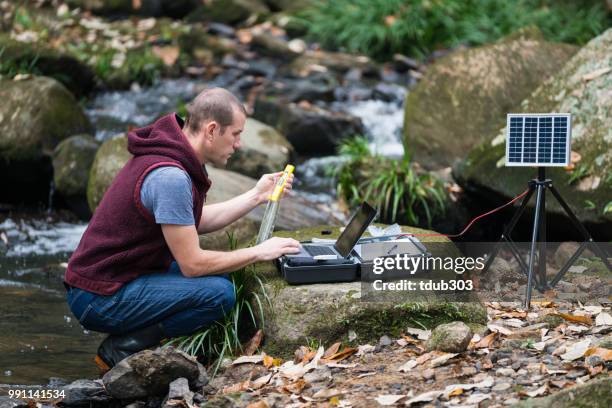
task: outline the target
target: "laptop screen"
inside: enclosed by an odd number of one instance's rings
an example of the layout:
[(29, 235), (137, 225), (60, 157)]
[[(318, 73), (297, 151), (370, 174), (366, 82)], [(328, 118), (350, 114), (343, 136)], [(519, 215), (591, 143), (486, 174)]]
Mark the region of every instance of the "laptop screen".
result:
[(376, 214), (376, 210), (364, 201), (358, 210), (352, 217), (344, 230), (341, 234), (334, 246), (336, 250), (341, 255), (346, 258), (374, 218)]

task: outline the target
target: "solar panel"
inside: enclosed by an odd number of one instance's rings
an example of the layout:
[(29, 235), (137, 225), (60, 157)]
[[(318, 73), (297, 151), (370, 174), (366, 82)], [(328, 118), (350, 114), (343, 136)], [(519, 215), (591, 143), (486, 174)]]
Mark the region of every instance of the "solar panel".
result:
[(570, 162), (571, 114), (550, 113), (552, 114), (507, 114), (506, 166), (568, 166)]

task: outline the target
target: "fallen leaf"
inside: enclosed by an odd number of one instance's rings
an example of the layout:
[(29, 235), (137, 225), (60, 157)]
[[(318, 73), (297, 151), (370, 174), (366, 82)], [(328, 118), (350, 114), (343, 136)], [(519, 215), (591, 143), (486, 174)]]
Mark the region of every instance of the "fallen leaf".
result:
[(269, 405), (263, 400), (261, 400), (254, 403), (249, 404), (246, 408), (269, 408)]
[(324, 388), (315, 393), (312, 397), (312, 398), (317, 399), (328, 399), (333, 397), (338, 396), (343, 394), (343, 392), (333, 388)]
[(457, 396), (463, 394), (464, 390), (461, 388), (456, 388), (448, 394), (448, 398), (449, 397)]
[(590, 305), (588, 306), (581, 306), (581, 309), (585, 310), (590, 313), (594, 315), (601, 313), (603, 311), (603, 307), (602, 306), (598, 306)]
[(388, 406), (393, 405), (403, 398), (407, 396), (405, 395), (393, 395), (389, 394), (391, 395), (380, 395), (374, 399), (379, 404), (384, 406)]
[(434, 356), (433, 352), (429, 352), (431, 353), (427, 353), (421, 356), (416, 359), (417, 364), (420, 365), (429, 360), (433, 358)]
[(468, 347), (468, 349), (489, 348), (491, 347), (497, 335), (498, 334), (494, 332), (482, 338), (478, 341), (474, 343), (470, 343)]
[(303, 363), (296, 364), (292, 361), (288, 361), (278, 367), (278, 371), (280, 375), (284, 377), (289, 379), (296, 380), (302, 377), (309, 371), (315, 367), (307, 367), (303, 365)]
[(593, 348), (588, 348), (584, 354), (585, 358), (592, 355), (596, 355), (600, 357), (605, 361), (611, 361), (612, 359), (612, 350), (610, 349), (598, 347), (591, 347)]
[(282, 390), (290, 394), (300, 394), (302, 391), (306, 386), (307, 385), (305, 380), (303, 379), (298, 379), (298, 380), (283, 387)]
[(327, 362), (325, 365), (330, 368), (341, 368), (345, 369), (358, 367), (356, 363), (350, 364), (344, 364), (332, 362)]
[(417, 361), (415, 360), (409, 360), (409, 361), (405, 363), (401, 366), (398, 369), (399, 372), (408, 372), (410, 371), (418, 365)]
[(346, 347), (340, 352), (336, 352), (338, 353), (333, 354), (326, 358), (322, 358), (322, 360), (329, 361), (335, 361), (337, 362), (345, 359), (357, 352), (358, 348)]
[(420, 340), (427, 341), (431, 335), (431, 330), (424, 330), (416, 328), (407, 328), (406, 331), (409, 334), (415, 336)]
[(593, 323), (592, 319), (590, 317), (586, 316), (577, 315), (562, 313), (557, 313), (557, 315), (568, 321), (587, 325), (592, 325)]
[(457, 353), (445, 353), (433, 359), (432, 359), (430, 363), (430, 367), (432, 368), (443, 365), (449, 360), (453, 358), (459, 354)]
[(488, 324), (487, 327), (491, 332), (497, 332), (503, 335), (507, 335), (506, 336), (514, 334), (512, 333), (514, 332), (502, 326), (493, 324)]
[(323, 359), (326, 359), (335, 354), (338, 353), (339, 347), (340, 349), (341, 344), (342, 343), (339, 342), (335, 343), (326, 350), (323, 356)]
[(525, 326), (527, 323), (519, 319), (513, 318), (505, 320), (504, 319), (504, 324), (507, 326), (518, 328)]
[(582, 76), (582, 80), (585, 81), (589, 81), (597, 78), (601, 76), (606, 74), (612, 70), (612, 67), (604, 67), (591, 72)]
[[(473, 394), (466, 399), (465, 403), (471, 406), (474, 406), (480, 404), (480, 402), (484, 401), (484, 400), (492, 398), (490, 394)], [(476, 405), (471, 405), (474, 404)]]
[(439, 396), (443, 394), (443, 391), (435, 390), (431, 391), (420, 394), (408, 400), (405, 404), (406, 406), (410, 406), (413, 404), (421, 402), (430, 402), (436, 400)]
[(259, 329), (255, 334), (249, 341), (245, 348), (245, 350), (244, 355), (249, 356), (253, 355), (256, 352), (260, 345), (263, 338), (263, 330)]
[(612, 326), (612, 316), (609, 314), (605, 312), (601, 312), (596, 316), (595, 323), (596, 326)]
[(534, 390), (530, 391), (522, 391), (518, 394), (523, 395), (528, 396), (533, 398), (539, 396), (544, 395), (546, 394), (548, 390), (548, 386), (545, 384), (540, 387)]
[(258, 389), (269, 383), (275, 374), (276, 373), (271, 373), (262, 376), (251, 382), (251, 389)]
[(256, 364), (262, 362), (264, 359), (265, 354), (263, 353), (261, 354), (249, 356), (243, 356), (239, 357), (231, 363), (233, 365), (243, 364), (247, 363)]
[(358, 346), (358, 350), (356, 356), (362, 356), (366, 354), (366, 353), (370, 353), (374, 352), (375, 348), (376, 347), (368, 344), (364, 345), (362, 345)]
[(582, 357), (588, 349), (592, 340), (588, 339), (583, 341), (578, 342), (566, 347), (566, 352), (560, 356), (563, 360), (568, 361), (572, 361)]
[[(473, 389), (489, 388), (493, 386), (495, 382), (494, 378), (491, 376), (487, 376), (481, 381), (477, 383), (465, 384), (455, 384), (447, 386), (444, 391), (444, 394), (449, 397), (452, 396), (459, 395), (465, 391)], [(461, 390), (460, 392), (457, 390)]]
[(580, 333), (584, 332), (589, 331), (589, 328), (581, 325), (568, 325), (567, 328), (570, 332), (576, 333)]
[(324, 353), (324, 349), (321, 345), (317, 351), (315, 355), (312, 359), (305, 367), (309, 368), (307, 369), (309, 370), (316, 367), (317, 366), (319, 361), (323, 355)]
[(590, 376), (593, 377), (597, 375), (603, 371), (603, 365), (599, 365), (595, 367), (588, 366), (584, 365), (587, 370)]
[(150, 49), (154, 55), (161, 59), (165, 66), (173, 66), (178, 58), (180, 53), (180, 49), (175, 46), (154, 46)]
[(278, 358), (275, 358), (271, 356), (267, 355), (265, 355), (263, 361), (263, 365), (267, 368), (273, 367), (274, 366), (278, 367), (282, 364), (282, 360)]
[(549, 308), (554, 307), (556, 306), (554, 302), (552, 301), (546, 300), (548, 301), (532, 301), (531, 304), (537, 306), (538, 306), (541, 308)]
[(227, 386), (222, 389), (222, 394), (227, 394), (246, 391), (250, 386), (251, 385), (251, 381), (250, 380), (246, 380), (232, 385), (231, 386)]

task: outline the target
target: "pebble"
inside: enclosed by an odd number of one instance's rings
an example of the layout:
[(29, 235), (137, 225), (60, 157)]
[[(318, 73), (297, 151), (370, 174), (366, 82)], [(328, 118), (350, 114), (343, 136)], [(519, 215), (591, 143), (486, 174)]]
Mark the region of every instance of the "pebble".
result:
[(523, 376), (528, 374), (528, 371), (526, 369), (522, 368), (517, 371), (517, 375)]
[(383, 346), (388, 346), (392, 344), (392, 341), (388, 336), (384, 335), (379, 339), (379, 345), (385, 347)]
[(600, 356), (596, 355), (591, 355), (586, 358), (585, 363), (587, 366), (594, 367), (604, 364), (604, 361)]
[(505, 382), (503, 383), (498, 383), (492, 387), (492, 391), (499, 391), (499, 392), (507, 390), (511, 388), (513, 384)]
[(434, 369), (429, 368), (424, 370), (421, 372), (423, 378), (427, 380), (434, 378), (435, 374), (435, 373)]
[(511, 398), (506, 400), (502, 403), (505, 405), (511, 406), (512, 405), (518, 404), (520, 401), (519, 399), (515, 398)]
[(473, 367), (464, 367), (462, 370), (462, 375), (471, 376), (477, 374), (478, 372), (477, 368)]
[(521, 365), (521, 362), (520, 362), (516, 361), (518, 362), (513, 363), (511, 367), (512, 367), (512, 369), (516, 370), (520, 369)]
[(511, 368), (500, 368), (496, 370), (496, 375), (501, 376), (512, 376), (516, 375), (516, 372)]
[(511, 360), (508, 358), (501, 358), (503, 359), (499, 359), (496, 364), (501, 366), (506, 367), (510, 365), (511, 364)]

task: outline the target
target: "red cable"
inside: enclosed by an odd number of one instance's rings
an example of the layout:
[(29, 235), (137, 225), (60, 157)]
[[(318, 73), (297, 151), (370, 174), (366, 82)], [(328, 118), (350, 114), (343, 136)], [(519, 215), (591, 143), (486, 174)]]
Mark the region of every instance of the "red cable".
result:
[(486, 213), (480, 215), (471, 220), (469, 224), (465, 227), (461, 233), (453, 235), (445, 234), (414, 234), (410, 233), (402, 234), (398, 235), (397, 238), (408, 236), (444, 236), (450, 238), (456, 238), (461, 236), (471, 227), (473, 223), (482, 218), (498, 211), (505, 207), (507, 207), (526, 195), (530, 191), (527, 188), (524, 192), (517, 196), (507, 203), (492, 210)]

